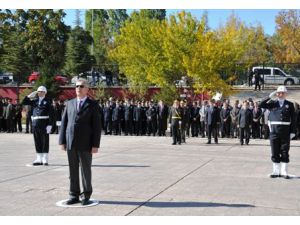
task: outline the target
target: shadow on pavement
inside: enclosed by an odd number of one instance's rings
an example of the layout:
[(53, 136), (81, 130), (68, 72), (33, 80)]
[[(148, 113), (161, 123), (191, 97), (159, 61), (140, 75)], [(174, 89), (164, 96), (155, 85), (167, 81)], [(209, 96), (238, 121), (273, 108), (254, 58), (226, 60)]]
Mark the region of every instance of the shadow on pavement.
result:
[(255, 207), (254, 205), (246, 204), (229, 204), (223, 203), (203, 202), (145, 202), (147, 203), (143, 202), (123, 201), (100, 201), (100, 204), (115, 205), (132, 205), (149, 207), (160, 208), (171, 208), (190, 207), (234, 207), (238, 208), (251, 207)]

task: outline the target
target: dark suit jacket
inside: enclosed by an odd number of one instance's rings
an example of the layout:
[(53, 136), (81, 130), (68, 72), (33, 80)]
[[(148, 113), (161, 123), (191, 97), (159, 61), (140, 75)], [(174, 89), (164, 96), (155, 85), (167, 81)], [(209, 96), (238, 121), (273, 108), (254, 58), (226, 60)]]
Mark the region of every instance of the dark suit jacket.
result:
[(61, 128), (59, 136), (59, 145), (66, 144), (67, 150), (75, 149), (79, 151), (91, 151), (92, 147), (99, 147), (100, 143), (101, 133), (101, 116), (99, 112), (99, 105), (94, 101), (88, 98), (86, 100), (78, 113), (77, 108), (77, 100), (76, 98), (67, 102), (67, 104), (62, 117)]
[(241, 129), (242, 128), (249, 128), (252, 122), (253, 117), (252, 113), (250, 109), (246, 109), (242, 108), (239, 112), (238, 117), (238, 123)]
[(220, 110), (217, 106), (211, 107), (211, 106), (207, 108), (206, 118), (206, 122), (207, 124), (212, 126), (216, 126), (219, 121), (220, 123)]

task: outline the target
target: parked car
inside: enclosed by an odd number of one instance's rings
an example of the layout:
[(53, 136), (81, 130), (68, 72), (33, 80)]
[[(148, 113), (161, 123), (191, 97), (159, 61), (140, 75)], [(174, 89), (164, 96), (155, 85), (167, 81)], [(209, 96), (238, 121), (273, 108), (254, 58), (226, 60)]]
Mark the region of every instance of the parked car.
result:
[(90, 83), (89, 84), (93, 86), (97, 84), (97, 83), (102, 84), (100, 83), (105, 84), (106, 84), (106, 76), (100, 73), (96, 72), (95, 71), (94, 79), (96, 80), (93, 80), (93, 77), (90, 71), (84, 73), (80, 73), (78, 76), (74, 76), (71, 80), (71, 84), (75, 85), (77, 81), (79, 78), (83, 78), (88, 79), (86, 80)]
[[(64, 76), (60, 75), (55, 75), (54, 79), (55, 79), (56, 82), (60, 85), (64, 85), (68, 83), (68, 78)], [(32, 84), (33, 84), (39, 79), (40, 73), (38, 72), (33, 72), (29, 75), (28, 79), (28, 82)]]
[(260, 75), (264, 80), (264, 83), (267, 84), (279, 84), (290, 85), (299, 84), (299, 79), (286, 73), (282, 70), (280, 68), (274, 67), (265, 67), (260, 66), (256, 67), (253, 67), (252, 69), (253, 73), (257, 70)]
[(12, 73), (4, 72), (5, 73), (0, 73), (0, 84), (5, 84), (12, 83), (14, 82), (14, 78)]

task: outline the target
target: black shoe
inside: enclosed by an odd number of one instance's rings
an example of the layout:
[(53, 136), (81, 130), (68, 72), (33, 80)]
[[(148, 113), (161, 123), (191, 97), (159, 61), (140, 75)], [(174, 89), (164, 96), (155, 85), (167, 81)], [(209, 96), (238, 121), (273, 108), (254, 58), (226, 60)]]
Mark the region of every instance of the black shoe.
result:
[(276, 175), (270, 174), (269, 177), (272, 178), (276, 178), (280, 177), (280, 175)]
[(249, 142), (246, 142), (246, 145), (249, 145)]
[(285, 179), (290, 179), (290, 176), (288, 175), (283, 175), (285, 176), (280, 176), (283, 177)]
[(72, 205), (80, 202), (79, 199), (80, 198), (71, 198), (64, 203), (67, 205)]
[(48, 166), (48, 163), (43, 163), (44, 166)]
[(172, 145), (176, 145), (176, 143), (172, 143)]
[(181, 142), (178, 142), (178, 145), (181, 145)]
[(239, 144), (244, 145), (244, 143), (242, 142)]
[(31, 164), (34, 166), (39, 166), (44, 164), (41, 162), (35, 162)]
[(90, 203), (90, 202), (89, 198), (84, 198), (86, 199), (82, 199), (81, 204), (82, 205), (89, 205)]
[(211, 144), (211, 141), (209, 141), (205, 144)]
[(218, 141), (215, 141), (215, 144), (218, 144)]

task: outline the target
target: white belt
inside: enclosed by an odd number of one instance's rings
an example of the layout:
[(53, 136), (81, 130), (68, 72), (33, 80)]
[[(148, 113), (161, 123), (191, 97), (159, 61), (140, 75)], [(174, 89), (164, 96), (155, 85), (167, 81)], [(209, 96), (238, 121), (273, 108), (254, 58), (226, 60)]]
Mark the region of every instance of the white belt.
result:
[(270, 121), (270, 124), (273, 125), (289, 125), (292, 123), (290, 122), (275, 121)]
[(32, 120), (41, 119), (49, 119), (49, 116), (32, 116), (32, 118), (31, 116)]

